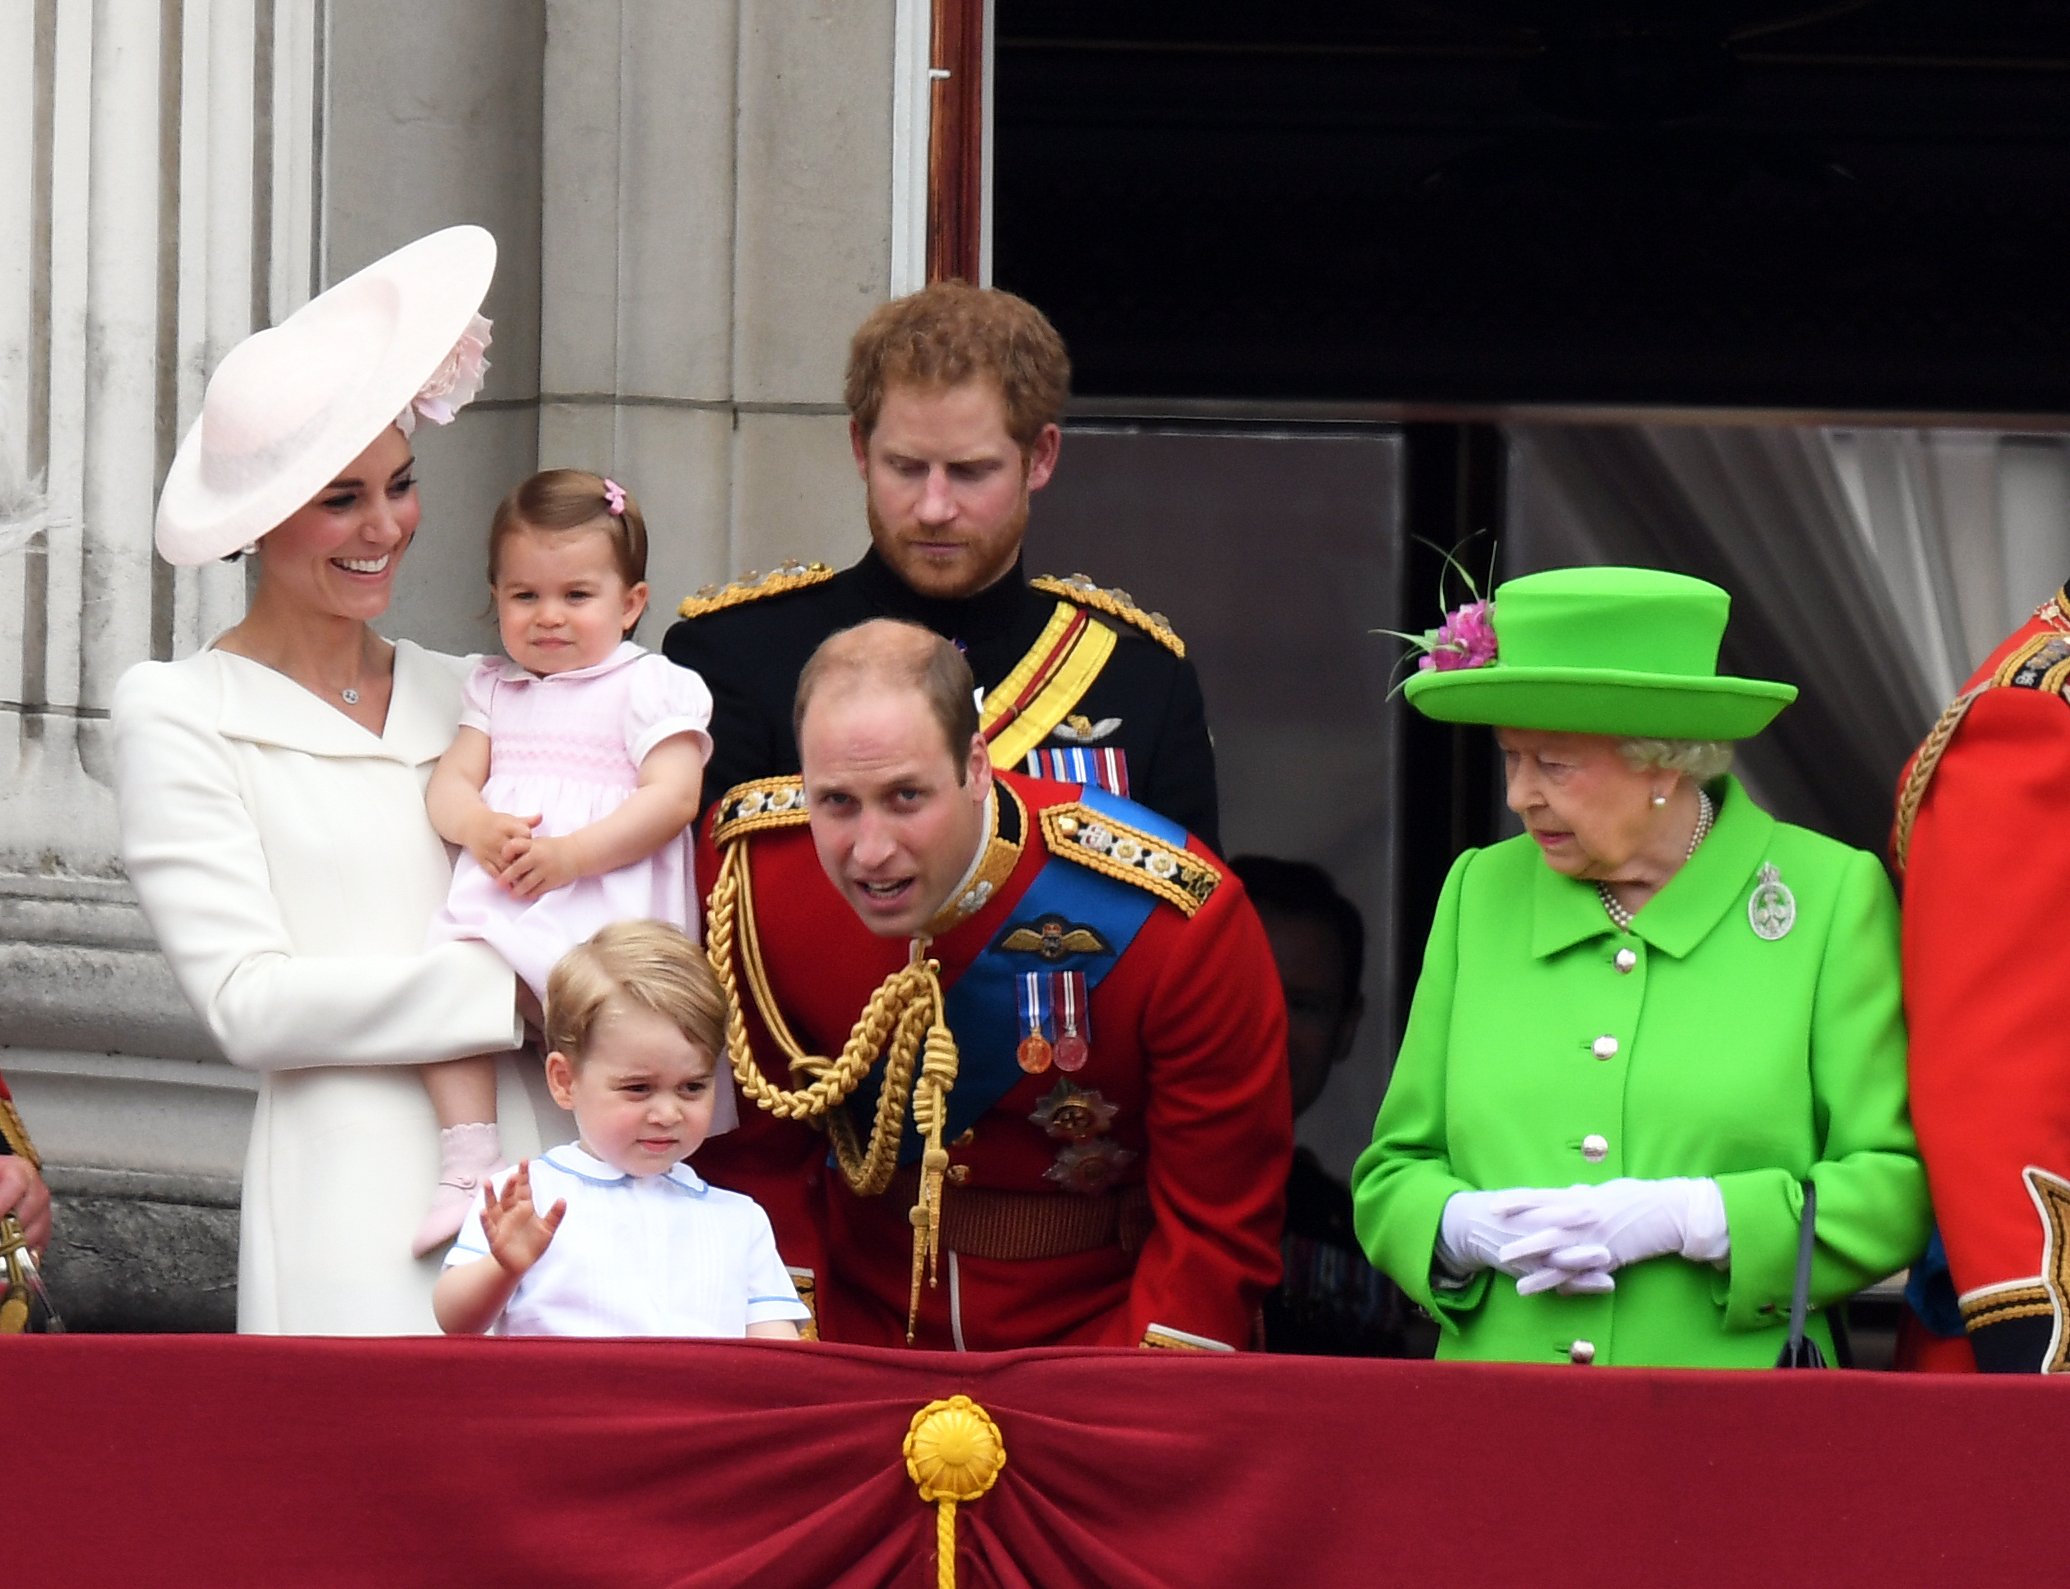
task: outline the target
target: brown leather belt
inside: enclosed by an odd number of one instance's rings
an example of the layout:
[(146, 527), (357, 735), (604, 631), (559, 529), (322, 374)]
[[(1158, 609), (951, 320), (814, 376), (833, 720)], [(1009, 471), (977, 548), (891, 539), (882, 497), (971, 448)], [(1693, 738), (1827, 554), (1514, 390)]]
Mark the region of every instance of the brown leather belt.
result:
[[(1153, 1222), (1148, 1190), (1139, 1184), (1106, 1194), (1026, 1193), (956, 1186), (952, 1181), (943, 1186), (940, 1217), (942, 1246), (961, 1255), (983, 1259), (1035, 1259), (1059, 1257), (1116, 1245), (1131, 1255), (1141, 1249)], [(898, 1170), (884, 1195), (889, 1200), (909, 1207), (918, 1196), (918, 1168), (910, 1166)]]

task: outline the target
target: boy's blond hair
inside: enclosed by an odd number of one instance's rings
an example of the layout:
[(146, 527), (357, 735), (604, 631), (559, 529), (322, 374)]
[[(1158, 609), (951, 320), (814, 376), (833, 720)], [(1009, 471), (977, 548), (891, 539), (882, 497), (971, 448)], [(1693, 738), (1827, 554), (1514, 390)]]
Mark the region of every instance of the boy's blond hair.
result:
[(609, 925), (566, 953), (552, 970), (547, 985), (545, 1034), (549, 1048), (564, 1054), (572, 1065), (579, 1065), (593, 1030), (605, 1007), (616, 997), (668, 1020), (686, 1039), (718, 1057), (725, 1053), (726, 998), (703, 951), (677, 928), (656, 920), (629, 920)]

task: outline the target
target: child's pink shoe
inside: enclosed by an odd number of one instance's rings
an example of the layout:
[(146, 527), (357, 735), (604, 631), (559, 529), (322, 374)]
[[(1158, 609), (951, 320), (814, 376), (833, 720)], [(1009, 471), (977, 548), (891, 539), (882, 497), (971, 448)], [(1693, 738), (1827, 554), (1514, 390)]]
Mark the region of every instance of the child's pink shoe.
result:
[(440, 1179), (429, 1209), (412, 1242), (412, 1253), (420, 1258), (449, 1242), (457, 1235), (478, 1193), (494, 1174), (508, 1166), (502, 1159), (498, 1126), (495, 1122), (461, 1124), (440, 1130), (441, 1163)]

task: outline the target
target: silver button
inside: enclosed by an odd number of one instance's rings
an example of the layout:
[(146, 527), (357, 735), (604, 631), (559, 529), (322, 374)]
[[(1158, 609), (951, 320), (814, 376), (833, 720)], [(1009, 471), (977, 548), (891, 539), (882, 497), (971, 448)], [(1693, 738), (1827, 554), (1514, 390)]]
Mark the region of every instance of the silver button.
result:
[(1606, 1138), (1599, 1134), (1590, 1134), (1584, 1138), (1581, 1144), (1581, 1155), (1591, 1163), (1598, 1163), (1606, 1158), (1609, 1150), (1609, 1145)]
[(1580, 1365), (1591, 1365), (1595, 1356), (1595, 1348), (1592, 1342), (1585, 1339), (1577, 1339), (1571, 1345), (1568, 1355), (1571, 1362)]
[(1591, 1046), (1591, 1051), (1596, 1059), (1605, 1060), (1615, 1057), (1619, 1050), (1619, 1042), (1615, 1036), (1606, 1034), (1595, 1039)]
[(1635, 969), (1638, 957), (1634, 951), (1628, 948), (1621, 948), (1616, 952), (1613, 963), (1620, 974), (1628, 974)]

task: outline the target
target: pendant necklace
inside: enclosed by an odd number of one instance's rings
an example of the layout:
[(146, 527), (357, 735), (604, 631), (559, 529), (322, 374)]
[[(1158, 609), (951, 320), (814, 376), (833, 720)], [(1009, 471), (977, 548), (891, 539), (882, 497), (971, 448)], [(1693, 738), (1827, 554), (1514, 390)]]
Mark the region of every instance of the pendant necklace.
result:
[(357, 706), (361, 700), (361, 692), (358, 686), (365, 670), (365, 642), (362, 638), (359, 657), (359, 664), (354, 683), (340, 688), (339, 693), (343, 701), (349, 706)]

